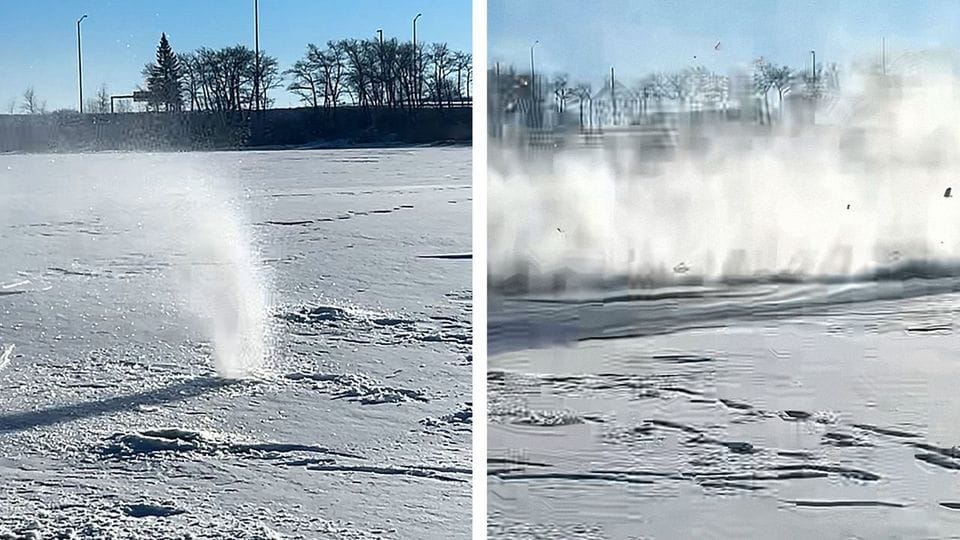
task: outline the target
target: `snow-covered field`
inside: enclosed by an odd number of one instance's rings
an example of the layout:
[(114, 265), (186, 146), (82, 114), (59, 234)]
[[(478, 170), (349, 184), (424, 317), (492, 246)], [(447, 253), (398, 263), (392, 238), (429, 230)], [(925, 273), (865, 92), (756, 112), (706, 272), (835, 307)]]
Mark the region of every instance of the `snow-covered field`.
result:
[(1, 156), (0, 165), (0, 538), (466, 538), (470, 535), (471, 325), (470, 260), (424, 256), (464, 253), (470, 250), (470, 152), (469, 148), (380, 150)]
[[(960, 365), (956, 358), (960, 279), (948, 278), (833, 285), (750, 285), (634, 291), (634, 297), (619, 293), (574, 300), (573, 295), (491, 298), (489, 379), (489, 537), (498, 539), (779, 538), (949, 538), (960, 528), (960, 495), (957, 491), (959, 402), (954, 398)], [(518, 327), (544, 339), (522, 344)], [(548, 337), (566, 336), (567, 344), (549, 343)]]

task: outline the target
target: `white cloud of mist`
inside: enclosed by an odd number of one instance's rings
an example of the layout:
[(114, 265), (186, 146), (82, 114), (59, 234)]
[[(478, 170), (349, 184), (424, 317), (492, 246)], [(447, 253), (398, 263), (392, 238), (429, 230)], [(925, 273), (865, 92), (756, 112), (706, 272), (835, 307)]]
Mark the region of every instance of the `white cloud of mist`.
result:
[(723, 136), (712, 137), (707, 152), (683, 151), (653, 174), (638, 172), (636, 151), (624, 147), (613, 153), (577, 151), (561, 153), (551, 162), (535, 162), (504, 149), (492, 160), (489, 181), (489, 274), (495, 287), (520, 275), (535, 287), (551, 287), (561, 275), (566, 281), (628, 278), (635, 285), (661, 285), (685, 281), (791, 275), (796, 278), (850, 277), (868, 275), (907, 263), (952, 267), (960, 262), (960, 199), (942, 197), (947, 186), (960, 190), (960, 158), (955, 154), (960, 140), (960, 78), (946, 70), (934, 72), (925, 64), (926, 73), (884, 82), (874, 76), (854, 75), (834, 112), (836, 126), (792, 126), (761, 134), (754, 128), (724, 129)]

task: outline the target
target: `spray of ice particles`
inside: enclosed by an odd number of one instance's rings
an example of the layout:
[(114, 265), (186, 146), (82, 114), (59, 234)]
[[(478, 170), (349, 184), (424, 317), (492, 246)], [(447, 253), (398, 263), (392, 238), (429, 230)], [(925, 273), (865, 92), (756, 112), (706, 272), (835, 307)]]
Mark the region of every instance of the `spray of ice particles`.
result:
[(219, 375), (226, 378), (246, 378), (261, 375), (269, 355), (270, 343), (268, 282), (253, 241), (240, 220), (241, 211), (231, 205), (225, 194), (201, 185), (191, 185), (187, 192), (187, 203), (181, 200), (178, 214), (185, 217), (180, 224), (179, 239), (184, 248), (184, 259), (179, 266), (180, 286), (191, 310), (201, 321), (213, 347), (213, 363)]

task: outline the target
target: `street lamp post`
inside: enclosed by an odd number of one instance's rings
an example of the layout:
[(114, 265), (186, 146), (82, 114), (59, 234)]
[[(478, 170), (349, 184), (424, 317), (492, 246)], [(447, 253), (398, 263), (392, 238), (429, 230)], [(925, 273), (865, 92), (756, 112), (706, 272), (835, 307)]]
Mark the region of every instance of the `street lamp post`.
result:
[(813, 92), (812, 120), (815, 125), (816, 121), (816, 115), (817, 109), (816, 100), (819, 98), (817, 86), (816, 56), (815, 50), (811, 50), (810, 52), (812, 56), (812, 70)]
[(416, 92), (415, 103), (419, 100), (421, 92), (420, 81), (419, 55), (417, 49), (416, 31), (417, 27), (417, 20), (423, 15), (419, 12), (413, 20), (413, 59), (415, 74), (415, 86)]
[(538, 98), (536, 90), (535, 62), (534, 55), (534, 50), (536, 45), (539, 44), (539, 40), (535, 40), (530, 49), (531, 73), (530, 81), (531, 87), (531, 94), (532, 102), (531, 111), (533, 115), (532, 122), (535, 126), (539, 112), (538, 107)]
[(501, 95), (502, 89), (500, 73), (500, 62), (495, 62), (495, 88), (494, 93), (495, 105), (494, 109), (495, 113), (494, 122), (494, 133), (497, 138), (502, 138), (502, 120), (503, 114), (501, 108)]
[(611, 77), (611, 92), (612, 114), (611, 124), (615, 126), (617, 117), (617, 105), (615, 93), (615, 73), (614, 68), (612, 65), (610, 69)]
[(882, 75), (886, 76), (886, 72), (885, 49), (885, 38), (883, 36), (881, 46), (881, 67)]
[(539, 40), (535, 40), (533, 44), (531, 45), (530, 50), (531, 72), (531, 87), (532, 91), (535, 90), (535, 63), (534, 50), (536, 45), (539, 44)]
[(815, 50), (811, 50), (810, 52), (812, 56), (812, 74), (814, 86), (815, 88), (817, 80), (816, 63), (816, 55)]
[(254, 95), (255, 109), (260, 110), (260, 80), (261, 76), (260, 69), (259, 31), (259, 0), (254, 0), (254, 13), (255, 47), (255, 63), (254, 86)]
[(78, 63), (78, 72), (79, 112), (83, 114), (83, 92), (82, 63), (81, 40), (81, 23), (87, 16), (85, 13), (77, 22), (77, 41)]

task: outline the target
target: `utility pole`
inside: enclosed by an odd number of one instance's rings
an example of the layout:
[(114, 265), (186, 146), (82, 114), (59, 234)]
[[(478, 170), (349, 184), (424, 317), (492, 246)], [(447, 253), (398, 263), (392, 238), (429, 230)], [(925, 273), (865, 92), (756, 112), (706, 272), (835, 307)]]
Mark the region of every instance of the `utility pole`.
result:
[(494, 124), (495, 135), (498, 139), (502, 137), (502, 119), (503, 115), (501, 109), (501, 93), (502, 89), (500, 73), (500, 63), (496, 61), (495, 68), (495, 79), (496, 83), (494, 93), (495, 105), (494, 109), (495, 113)]
[(814, 87), (816, 87), (817, 78), (816, 63), (816, 55), (815, 50), (811, 50), (812, 60), (812, 75), (813, 79)]
[(417, 26), (417, 20), (423, 15), (419, 12), (413, 20), (413, 50), (412, 52), (413, 56), (415, 83), (414, 85), (416, 93), (414, 101), (415, 107), (420, 99), (421, 90), (420, 83), (421, 74), (419, 64), (420, 64), (419, 55), (417, 48), (416, 30)]
[(882, 75), (886, 76), (885, 61), (885, 38), (886, 37), (882, 38), (881, 51), (881, 57)]
[(617, 112), (616, 107), (617, 107), (615, 95), (615, 84), (614, 67), (611, 66), (610, 70), (611, 74), (611, 96), (613, 116), (612, 117), (612, 125), (616, 126), (616, 118)]
[(531, 75), (530, 79), (531, 97), (531, 111), (532, 115), (531, 120), (532, 127), (536, 127), (539, 114), (538, 96), (537, 91), (535, 70), (534, 49), (537, 44), (539, 44), (539, 40), (536, 40), (530, 47)]
[(815, 125), (816, 123), (816, 116), (817, 108), (816, 101), (818, 97), (817, 80), (816, 61), (816, 57), (815, 50), (811, 50), (812, 60), (813, 63), (812, 68), (813, 78), (812, 76), (813, 84), (813, 92), (812, 115), (812, 120)]
[(254, 86), (254, 94), (255, 110), (260, 110), (260, 80), (261, 76), (260, 69), (259, 31), (259, 0), (254, 0), (254, 13), (255, 47), (255, 63)]
[(78, 75), (79, 81), (78, 85), (79, 95), (79, 112), (83, 114), (83, 88), (82, 65), (81, 36), (81, 23), (87, 16), (85, 13), (77, 22), (77, 41), (78, 63)]

